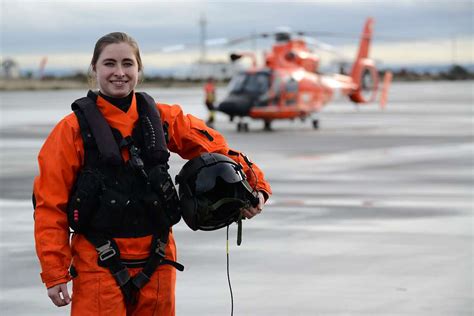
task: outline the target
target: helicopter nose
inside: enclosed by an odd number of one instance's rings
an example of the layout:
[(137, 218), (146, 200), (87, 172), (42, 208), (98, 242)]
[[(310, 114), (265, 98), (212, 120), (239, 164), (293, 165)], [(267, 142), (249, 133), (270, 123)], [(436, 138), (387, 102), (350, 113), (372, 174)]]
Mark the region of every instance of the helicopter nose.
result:
[(229, 96), (220, 103), (218, 107), (218, 110), (230, 116), (247, 116), (252, 106), (252, 103), (250, 99), (243, 96)]

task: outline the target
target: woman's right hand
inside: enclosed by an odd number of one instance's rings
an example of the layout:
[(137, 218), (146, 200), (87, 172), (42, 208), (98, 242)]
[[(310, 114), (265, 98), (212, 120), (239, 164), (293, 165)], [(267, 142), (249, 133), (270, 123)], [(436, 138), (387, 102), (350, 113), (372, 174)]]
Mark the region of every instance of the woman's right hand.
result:
[(47, 292), (49, 297), (55, 305), (59, 307), (67, 305), (71, 302), (71, 299), (68, 292), (67, 283), (62, 283), (47, 289)]

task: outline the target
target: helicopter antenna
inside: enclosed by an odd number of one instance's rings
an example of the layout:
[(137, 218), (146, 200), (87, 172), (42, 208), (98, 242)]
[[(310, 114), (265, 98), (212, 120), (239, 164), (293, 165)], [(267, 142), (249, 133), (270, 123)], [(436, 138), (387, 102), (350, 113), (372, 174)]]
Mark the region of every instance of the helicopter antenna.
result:
[(201, 16), (199, 20), (200, 32), (200, 45), (201, 55), (199, 61), (202, 63), (204, 63), (206, 59), (206, 32), (207, 20), (205, 16), (205, 14), (201, 14)]

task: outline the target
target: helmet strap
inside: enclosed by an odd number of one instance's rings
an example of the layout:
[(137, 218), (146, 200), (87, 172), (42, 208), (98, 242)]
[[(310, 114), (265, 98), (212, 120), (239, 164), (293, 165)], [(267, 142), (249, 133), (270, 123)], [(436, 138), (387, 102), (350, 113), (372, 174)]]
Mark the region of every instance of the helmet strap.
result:
[(241, 203), (243, 207), (245, 204), (241, 199), (235, 198), (223, 198), (213, 204), (208, 206), (208, 209), (212, 212), (216, 211), (218, 208), (226, 204), (236, 202)]

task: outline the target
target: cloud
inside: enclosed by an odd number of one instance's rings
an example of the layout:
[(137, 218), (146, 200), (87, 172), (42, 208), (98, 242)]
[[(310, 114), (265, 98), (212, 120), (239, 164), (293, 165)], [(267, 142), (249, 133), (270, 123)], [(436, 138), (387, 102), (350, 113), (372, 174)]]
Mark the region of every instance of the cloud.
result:
[[(395, 49), (395, 42), (417, 39), (421, 41), (448, 41), (454, 37), (472, 37), (472, 2), (468, 0), (455, 1), (441, 0), (432, 1), (410, 0), (401, 0), (394, 2), (362, 0), (356, 1), (341, 0), (333, 1), (149, 1), (135, 1), (109, 0), (98, 2), (94, 0), (70, 1), (47, 1), (3, 0), (1, 4), (2, 56), (9, 56), (33, 63), (32, 56), (50, 56), (50, 61), (56, 60), (63, 65), (67, 58), (58, 56), (90, 56), (96, 40), (104, 34), (115, 31), (124, 31), (133, 36), (139, 43), (143, 53), (151, 55), (159, 51), (160, 47), (184, 43), (199, 43), (199, 19), (202, 14), (206, 14), (208, 38), (239, 37), (258, 32), (274, 31), (278, 26), (286, 25), (295, 30), (344, 32), (353, 34), (353, 38), (321, 38), (325, 41), (344, 46), (355, 46), (365, 18), (372, 15), (375, 19), (375, 34), (374, 43)], [(155, 58), (153, 64), (162, 64), (160, 60), (173, 61), (178, 56), (188, 61), (190, 54), (180, 54)], [(380, 51), (391, 59), (396, 59), (388, 49)], [(415, 51), (412, 58), (407, 55), (406, 60), (415, 59)], [(258, 41), (259, 47), (263, 47), (264, 42)], [(445, 60), (450, 61), (448, 52)], [(79, 61), (73, 66), (78, 67)]]

